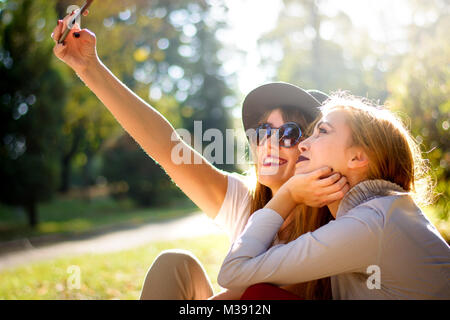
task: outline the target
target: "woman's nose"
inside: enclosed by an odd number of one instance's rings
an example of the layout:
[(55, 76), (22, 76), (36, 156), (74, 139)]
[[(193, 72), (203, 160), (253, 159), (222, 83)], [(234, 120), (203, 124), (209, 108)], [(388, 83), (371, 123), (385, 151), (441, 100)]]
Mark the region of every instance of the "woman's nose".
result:
[(309, 138), (304, 140), (302, 140), (298, 145), (298, 149), (299, 147), (300, 152), (306, 152), (304, 151), (308, 150), (309, 146)]

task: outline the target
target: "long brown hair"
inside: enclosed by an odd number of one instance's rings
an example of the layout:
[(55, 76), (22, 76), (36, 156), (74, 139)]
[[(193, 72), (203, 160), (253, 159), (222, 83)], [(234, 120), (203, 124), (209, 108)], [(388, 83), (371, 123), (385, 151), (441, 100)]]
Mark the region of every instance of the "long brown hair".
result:
[[(293, 216), (293, 220), (287, 227), (288, 235), (287, 239), (284, 239), (287, 243), (296, 239), (307, 232), (311, 232), (328, 223), (333, 217), (327, 207), (319, 208), (314, 208), (303, 205), (298, 205), (291, 213)], [(311, 300), (320, 299), (331, 299), (331, 286), (330, 277), (324, 278), (288, 286), (285, 288), (305, 299)], [(293, 121), (298, 123), (307, 136), (311, 129), (311, 124), (307, 123), (302, 113), (298, 108), (286, 106), (273, 109), (265, 113), (261, 118), (260, 122), (265, 122), (272, 111), (278, 109), (281, 113), (284, 121)], [(272, 197), (272, 192), (270, 188), (262, 184), (256, 180), (253, 186), (252, 191), (251, 213), (252, 213), (264, 207)], [(255, 146), (250, 145), (250, 149), (255, 157), (256, 153)], [(252, 169), (251, 175), (256, 176), (256, 164)]]

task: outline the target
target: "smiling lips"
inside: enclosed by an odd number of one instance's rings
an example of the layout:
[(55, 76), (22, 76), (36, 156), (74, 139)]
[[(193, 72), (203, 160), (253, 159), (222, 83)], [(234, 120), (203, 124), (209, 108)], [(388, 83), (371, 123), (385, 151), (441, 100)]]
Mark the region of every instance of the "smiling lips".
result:
[(268, 156), (263, 159), (263, 163), (262, 165), (266, 167), (271, 166), (279, 166), (283, 165), (288, 162), (287, 161), (286, 159), (276, 157), (272, 156)]
[[(272, 156), (268, 156), (263, 159), (263, 163), (262, 165), (266, 167), (273, 166), (279, 166), (283, 165), (288, 162), (286, 159), (276, 157)], [(297, 164), (303, 161), (309, 160), (310, 159), (306, 157), (301, 155), (297, 160), (296, 163)]]

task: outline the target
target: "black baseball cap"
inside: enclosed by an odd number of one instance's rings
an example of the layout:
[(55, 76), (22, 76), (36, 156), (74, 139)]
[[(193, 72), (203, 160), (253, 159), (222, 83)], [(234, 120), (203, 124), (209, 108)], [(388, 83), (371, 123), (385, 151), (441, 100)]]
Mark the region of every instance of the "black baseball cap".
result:
[(307, 121), (310, 122), (314, 121), (319, 112), (318, 108), (328, 97), (326, 94), (318, 90), (305, 90), (295, 85), (284, 82), (274, 82), (262, 85), (252, 90), (244, 99), (242, 107), (242, 120), (245, 132), (250, 128), (256, 128), (261, 117), (267, 111), (281, 107), (292, 106), (297, 107), (301, 109)]

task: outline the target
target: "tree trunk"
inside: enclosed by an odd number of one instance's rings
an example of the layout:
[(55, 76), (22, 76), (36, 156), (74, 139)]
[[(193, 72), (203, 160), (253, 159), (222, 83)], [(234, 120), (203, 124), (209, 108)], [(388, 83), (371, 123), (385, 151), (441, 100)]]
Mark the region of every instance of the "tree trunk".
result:
[(71, 166), (71, 159), (72, 157), (65, 156), (62, 158), (61, 165), (61, 184), (59, 190), (61, 192), (65, 193), (69, 190)]
[(70, 186), (71, 166), (72, 160), (78, 150), (82, 135), (83, 129), (79, 127), (76, 127), (73, 134), (73, 138), (71, 147), (69, 151), (65, 154), (63, 154), (61, 161), (61, 184), (59, 188), (59, 191), (64, 193), (68, 191)]
[(35, 202), (30, 202), (25, 205), (25, 207), (28, 217), (29, 221), (29, 225), (33, 228), (34, 228), (37, 226), (38, 222), (37, 210), (37, 206)]
[(95, 181), (93, 177), (92, 176), (92, 166), (93, 154), (88, 147), (85, 151), (86, 156), (87, 160), (85, 164), (82, 169), (83, 187), (83, 198), (86, 202), (90, 202), (92, 199), (90, 190), (91, 186), (95, 185)]

